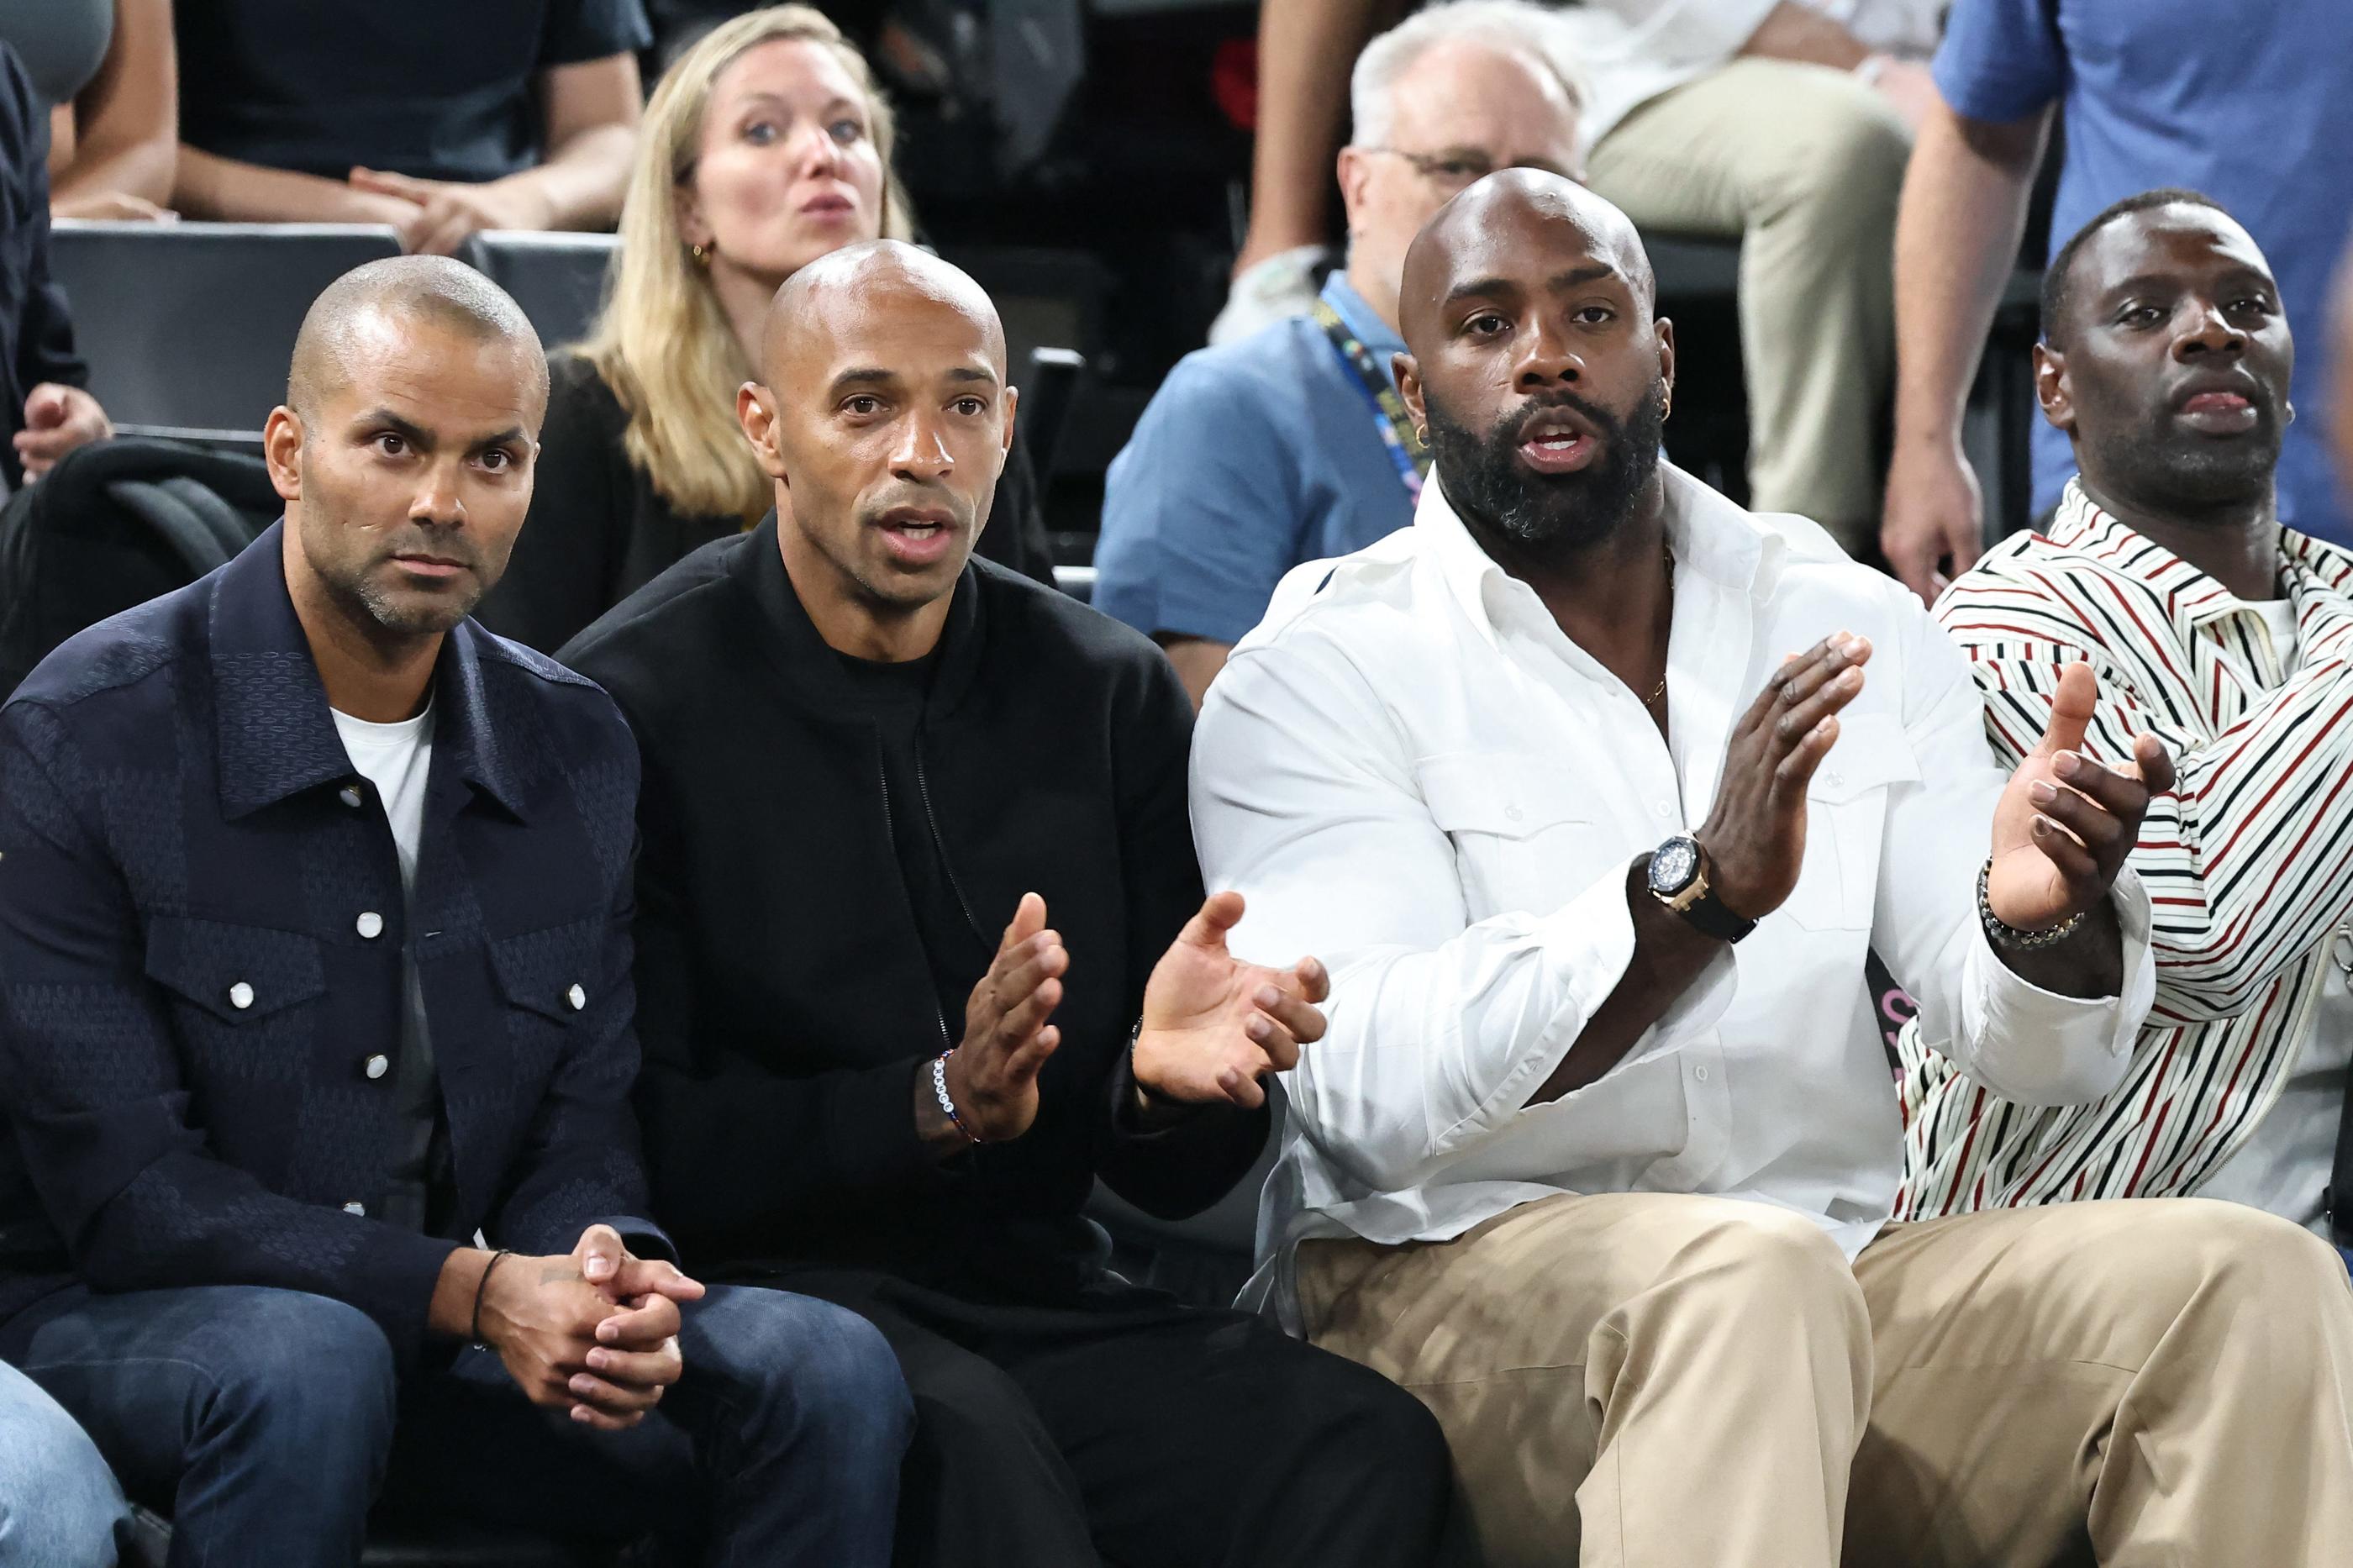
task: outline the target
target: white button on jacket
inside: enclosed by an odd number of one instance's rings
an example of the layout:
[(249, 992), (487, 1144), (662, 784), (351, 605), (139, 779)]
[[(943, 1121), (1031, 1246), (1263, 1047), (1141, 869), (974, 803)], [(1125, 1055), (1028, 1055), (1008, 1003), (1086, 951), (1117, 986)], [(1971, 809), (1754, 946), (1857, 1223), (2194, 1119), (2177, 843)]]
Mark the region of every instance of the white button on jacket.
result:
[[(1887, 1218), (1901, 1167), (1896, 1103), (1863, 967), (1873, 948), (1918, 1002), (1927, 1037), (1981, 1081), (2031, 1104), (2090, 1100), (2116, 1086), (2153, 990), (2146, 896), (2129, 875), (2116, 891), (2126, 937), (2124, 998), (2084, 1002), (2042, 993), (2002, 966), (1978, 921), (1974, 892), (2004, 773), (1990, 760), (1978, 691), (1959, 654), (1900, 584), (1848, 562), (1813, 523), (1754, 516), (1667, 467), (1667, 530), (1677, 563), (1669, 657), (1670, 741), (1614, 677), (1564, 636), (1531, 589), (1493, 564), (1430, 483), (1414, 525), (1351, 557), (1297, 568), (1209, 689), (1191, 752), (1193, 823), (1208, 883), (1247, 895), (1235, 949), (1260, 963), (1319, 954), (1334, 972), (1329, 1032), (1285, 1079), (1293, 1115), (1261, 1215), (1261, 1268), (1250, 1296), (1290, 1312), (1287, 1262), (1300, 1238), (1352, 1234), (1386, 1244), (1451, 1237), (1506, 1208), (1563, 1191), (1707, 1193), (1764, 1201), (1812, 1216), (1853, 1254)], [(1619, 1064), (1594, 1083), (1549, 1103), (1527, 1104), (1622, 976), (1635, 942), (1625, 883), (1631, 860), (1706, 817), (1733, 726), (1780, 659), (1842, 629), (1870, 637), (1874, 649), (1826, 770), (1810, 783), (1806, 860), (1792, 897), (1714, 963)]]

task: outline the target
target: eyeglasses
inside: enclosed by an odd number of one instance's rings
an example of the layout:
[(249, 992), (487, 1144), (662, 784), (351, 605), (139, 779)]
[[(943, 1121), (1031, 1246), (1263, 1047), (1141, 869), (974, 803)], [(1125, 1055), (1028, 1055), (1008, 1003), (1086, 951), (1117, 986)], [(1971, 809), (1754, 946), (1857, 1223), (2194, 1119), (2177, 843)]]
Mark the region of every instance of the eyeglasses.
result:
[[(1367, 147), (1360, 150), (1396, 156), (1407, 162), (1420, 176), (1450, 193), (1458, 192), (1496, 172), (1499, 165), (1484, 153), (1460, 149), (1435, 153), (1418, 153), (1393, 147)], [(1523, 162), (1504, 166), (1536, 168), (1547, 173), (1560, 174), (1564, 172), (1537, 162)]]

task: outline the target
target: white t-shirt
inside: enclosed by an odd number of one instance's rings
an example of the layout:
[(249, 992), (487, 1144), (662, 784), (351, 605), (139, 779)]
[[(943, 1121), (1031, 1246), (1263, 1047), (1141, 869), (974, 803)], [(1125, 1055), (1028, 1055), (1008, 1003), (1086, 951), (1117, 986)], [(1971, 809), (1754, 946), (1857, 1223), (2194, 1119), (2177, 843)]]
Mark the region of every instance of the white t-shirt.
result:
[[(2320, 995), (2295, 1061), (2274, 1104), (2237, 1151), (2198, 1188), (2197, 1195), (2239, 1202), (2281, 1215), (2327, 1237), (2321, 1197), (2331, 1178), (2334, 1154), (2353, 1056), (2353, 989), (2348, 989), (2348, 966), (2353, 966), (2353, 922), (2347, 922), (2329, 942)], [(2263, 617), (2284, 671), (2296, 663), (2296, 616), (2292, 600), (2248, 604)]]
[(429, 703), (424, 711), (411, 719), (392, 723), (370, 722), (331, 709), (335, 725), (354, 768), (375, 787), (388, 819), (397, 850), (405, 890), (413, 889), (432, 749), (433, 710)]
[[(1579, 130), (1589, 150), (1635, 109), (1731, 61), (1776, 6), (1777, 0), (1587, 0), (1558, 12), (1573, 65), (1584, 80), (1588, 100)], [(1841, 24), (1867, 49), (1916, 60), (1927, 58), (1937, 47), (1946, 0), (1798, 0), (1802, 6)]]

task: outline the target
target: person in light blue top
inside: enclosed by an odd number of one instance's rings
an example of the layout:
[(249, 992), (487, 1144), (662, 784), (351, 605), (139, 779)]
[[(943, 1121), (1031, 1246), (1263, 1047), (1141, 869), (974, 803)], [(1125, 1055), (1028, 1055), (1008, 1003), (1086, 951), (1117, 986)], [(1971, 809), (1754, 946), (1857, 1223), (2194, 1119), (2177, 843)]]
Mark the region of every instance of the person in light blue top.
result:
[[(1931, 70), (1941, 100), (1924, 126), (1907, 174), (1897, 235), (1898, 411), (1881, 542), (1894, 570), (1925, 595), (1971, 563), (1978, 551), (1981, 503), (1959, 452), (1961, 402), (2009, 264), (2054, 114), (2065, 126), (2051, 234), (2063, 240), (2113, 202), (2155, 187), (2189, 187), (2220, 203), (2242, 223), (2271, 262), (2290, 324), (2318, 321), (2328, 301), (2330, 274), (2353, 229), (2353, 4), (2338, 0), (2221, 8), (2200, 0), (1955, 0)], [(2298, 422), (2286, 432), (2276, 479), (2280, 521), (2335, 543), (2353, 543), (2353, 517), (2335, 485), (2323, 439), (2329, 380), (2325, 338), (2305, 333), (2290, 391)], [(2038, 419), (2032, 434), (2032, 512), (2048, 513), (2074, 469), (2066, 435)]]
[(1315, 313), (1285, 320), (1239, 342), (1194, 353), (1173, 370), (1108, 472), (1093, 604), (1165, 645), (1196, 705), (1233, 645), (1261, 618), (1282, 574), (1302, 562), (1349, 553), (1409, 523), (1427, 463), (1394, 388), (1391, 358), (1405, 348), (1396, 325), (1405, 253), (1422, 224), (1452, 195), (1496, 169), (1518, 164), (1573, 175), (1582, 168), (1578, 125), (1583, 103), (1557, 16), (1524, 0), (1461, 0), (1425, 10), (1366, 46), (1351, 74), (1353, 138), (1337, 161), (1351, 236), (1347, 267), (1326, 281)]
[(114, 1568), (119, 1534), (128, 1528), (129, 1511), (122, 1492), (98, 1449), (71, 1416), (33, 1381), (5, 1363), (0, 1363), (0, 1568)]

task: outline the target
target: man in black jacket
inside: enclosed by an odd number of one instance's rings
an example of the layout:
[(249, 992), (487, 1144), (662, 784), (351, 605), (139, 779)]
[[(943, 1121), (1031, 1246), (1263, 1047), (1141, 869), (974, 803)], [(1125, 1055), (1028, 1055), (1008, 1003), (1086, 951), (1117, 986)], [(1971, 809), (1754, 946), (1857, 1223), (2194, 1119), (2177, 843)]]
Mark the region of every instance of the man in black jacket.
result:
[(971, 556), (1009, 445), (1014, 401), (995, 310), (967, 277), (911, 247), (887, 243), (843, 249), (795, 275), (771, 313), (763, 384), (739, 395), (742, 424), (776, 484), (778, 515), (684, 560), (574, 641), (563, 657), (606, 685), (633, 722), (644, 762), (637, 970), (648, 1064), (638, 1089), (658, 1203), (697, 1270), (786, 1285), (855, 1307), (884, 1330), (916, 1396), (918, 1432), (902, 1480), (900, 1561), (962, 1564), (1409, 1564), (1429, 1560), (1444, 1510), (1448, 1461), (1433, 1425), (1393, 1386), (1237, 1312), (1192, 1310), (1112, 1275), (1082, 1206), (1096, 1176), (1147, 1212), (1176, 1218), (1208, 1205), (1250, 1167), (1269, 1131), (1261, 1079), (1321, 1034), (1324, 973), (1312, 959), (1282, 972), (1240, 964), (1224, 948), (1241, 900), (1203, 897), (1185, 805), (1190, 703), (1158, 650), (1103, 616)]

